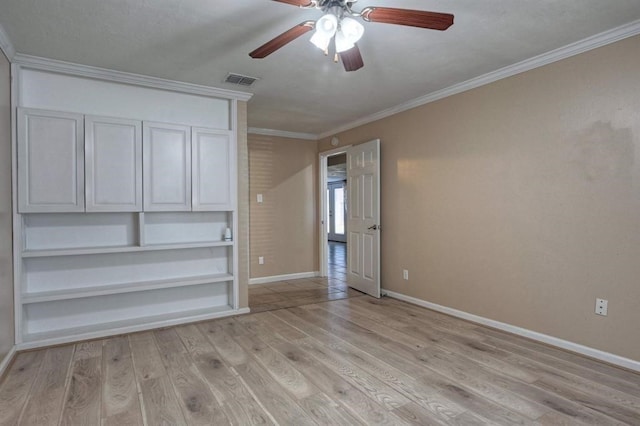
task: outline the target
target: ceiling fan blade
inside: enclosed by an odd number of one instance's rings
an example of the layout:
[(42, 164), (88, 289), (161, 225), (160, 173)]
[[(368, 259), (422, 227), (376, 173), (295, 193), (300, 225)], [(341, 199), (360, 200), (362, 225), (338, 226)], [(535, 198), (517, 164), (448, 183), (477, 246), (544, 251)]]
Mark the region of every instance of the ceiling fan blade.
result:
[(301, 7), (309, 7), (313, 4), (311, 1), (307, 0), (272, 0), (279, 2), (288, 4)]
[(315, 21), (305, 21), (279, 35), (253, 51), (248, 55), (254, 58), (264, 58), (302, 35), (313, 29), (315, 25)]
[(442, 13), (416, 10), (381, 7), (367, 7), (361, 11), (362, 18), (366, 21), (402, 25), (443, 31), (450, 27), (453, 23), (454, 15)]
[(342, 60), (344, 67), (347, 72), (354, 71), (358, 70), (364, 66), (363, 60), (357, 44), (354, 47), (346, 51), (339, 54), (341, 60)]

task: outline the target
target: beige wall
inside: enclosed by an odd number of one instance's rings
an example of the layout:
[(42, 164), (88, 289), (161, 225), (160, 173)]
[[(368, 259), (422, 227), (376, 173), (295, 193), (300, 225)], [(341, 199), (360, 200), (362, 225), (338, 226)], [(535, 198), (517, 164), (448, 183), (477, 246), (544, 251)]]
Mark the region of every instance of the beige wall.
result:
[(238, 171), (238, 259), (239, 270), (238, 272), (239, 292), (239, 307), (242, 308), (248, 307), (249, 254), (249, 164), (247, 138), (247, 102), (238, 101), (237, 120), (238, 124), (237, 141)]
[[(249, 135), (250, 215), (250, 262), (251, 278), (318, 271), (318, 247), (316, 226), (317, 208), (316, 204), (318, 165), (317, 143), (303, 140), (257, 135)], [(263, 194), (264, 202), (260, 204), (256, 203), (257, 194)], [(258, 265), (258, 256), (265, 256), (265, 265)]]
[(14, 342), (13, 286), (12, 239), (12, 177), (11, 142), (11, 106), (10, 92), (11, 88), (10, 73), (10, 63), (0, 51), (0, 362), (13, 346)]
[[(390, 117), (338, 135), (342, 145), (354, 144), (380, 137), (382, 144), (382, 287), (432, 302), (572, 341), (640, 361), (640, 181), (640, 37), (634, 37), (599, 49)], [(609, 316), (600, 318), (594, 314), (595, 297), (609, 299)], [(328, 138), (319, 143), (320, 151), (331, 149)], [(409, 270), (410, 281), (401, 280), (403, 267)]]

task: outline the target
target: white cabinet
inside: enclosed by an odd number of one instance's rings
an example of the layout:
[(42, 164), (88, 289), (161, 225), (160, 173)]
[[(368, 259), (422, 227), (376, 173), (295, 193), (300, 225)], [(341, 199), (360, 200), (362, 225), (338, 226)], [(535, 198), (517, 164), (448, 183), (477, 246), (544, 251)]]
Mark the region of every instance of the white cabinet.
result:
[(236, 170), (235, 147), (230, 132), (198, 128), (193, 128), (192, 133), (192, 205), (193, 211), (219, 210), (229, 210), (233, 209), (235, 197), (234, 175)]
[(85, 119), (85, 161), (86, 183), (86, 212), (130, 212), (142, 210), (142, 134), (140, 121), (88, 116)]
[(19, 130), (18, 154), (19, 170), (19, 213), (111, 212), (168, 211), (228, 211), (235, 209), (235, 193), (236, 155), (234, 135), (232, 131), (190, 127), (182, 125), (100, 117), (41, 110), (20, 109), (18, 118)]
[(75, 212), (84, 211), (84, 150), (83, 115), (77, 114), (29, 109), (18, 109), (18, 209), (19, 213), (34, 212)]
[(187, 126), (175, 125), (160, 123), (144, 122), (143, 127), (143, 161), (144, 211), (191, 211), (191, 128)]

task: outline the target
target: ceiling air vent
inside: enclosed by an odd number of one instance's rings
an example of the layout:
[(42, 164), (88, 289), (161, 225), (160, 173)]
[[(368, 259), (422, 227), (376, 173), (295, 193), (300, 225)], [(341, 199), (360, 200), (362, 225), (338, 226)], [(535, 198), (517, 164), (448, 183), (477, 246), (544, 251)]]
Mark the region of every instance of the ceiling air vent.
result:
[(248, 87), (252, 86), (258, 79), (258, 78), (237, 74), (233, 73), (229, 73), (223, 82), (227, 83)]

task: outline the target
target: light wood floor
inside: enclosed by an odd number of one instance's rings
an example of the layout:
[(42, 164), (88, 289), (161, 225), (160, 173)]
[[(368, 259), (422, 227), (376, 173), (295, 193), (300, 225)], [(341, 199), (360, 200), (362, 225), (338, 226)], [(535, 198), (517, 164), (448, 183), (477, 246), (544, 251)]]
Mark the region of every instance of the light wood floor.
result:
[(388, 298), (379, 300), (364, 296), (217, 320), (19, 354), (0, 386), (0, 425), (121, 425), (136, 424), (159, 425), (289, 424), (293, 425), (406, 424), (510, 425), (515, 424), (589, 424), (593, 425), (640, 424), (640, 376), (618, 368)]
[(254, 285), (249, 286), (249, 306), (253, 313), (317, 303), (354, 297), (363, 296), (361, 292), (348, 288), (346, 273), (346, 243), (328, 242), (328, 277), (278, 281), (266, 284)]

